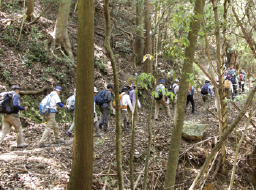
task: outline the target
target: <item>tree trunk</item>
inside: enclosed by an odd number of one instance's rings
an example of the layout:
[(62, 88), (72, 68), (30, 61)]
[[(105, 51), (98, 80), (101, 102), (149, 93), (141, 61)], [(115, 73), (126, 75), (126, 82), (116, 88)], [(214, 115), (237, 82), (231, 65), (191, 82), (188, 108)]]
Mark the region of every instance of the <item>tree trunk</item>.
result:
[(28, 0), (28, 7), (26, 12), (27, 18), (26, 16), (26, 21), (31, 22), (34, 10), (34, 0)]
[(142, 38), (138, 37), (139, 36), (143, 36), (143, 12), (144, 4), (143, 0), (137, 0), (136, 13), (137, 13), (136, 18), (136, 24), (139, 28), (137, 32), (137, 36), (135, 42), (135, 52), (137, 55), (137, 64), (140, 64), (142, 62), (143, 58), (144, 50), (145, 46), (144, 41)]
[[(187, 90), (189, 85), (189, 81), (187, 81), (188, 76), (187, 75), (188, 73), (192, 73), (194, 56), (197, 40), (198, 32), (200, 28), (200, 20), (196, 19), (199, 17), (193, 17), (194, 21), (190, 25), (191, 30), (188, 35), (188, 39), (190, 44), (185, 50), (185, 57), (184, 62), (179, 91), (177, 102), (177, 109), (175, 109), (174, 123), (174, 127), (172, 133), (168, 159), (167, 169), (165, 179), (164, 187), (168, 190), (174, 189), (177, 165), (178, 163), (178, 157), (180, 146), (182, 130), (184, 120), (186, 100), (187, 100)], [(205, 0), (195, 0), (194, 15), (202, 15), (205, 3)]]
[(110, 45), (110, 25), (109, 4), (109, 0), (105, 0), (104, 3), (104, 13), (106, 24), (105, 40), (104, 45), (109, 57), (110, 57), (111, 63), (113, 69), (114, 83), (114, 90), (116, 106), (116, 151), (117, 169), (119, 186), (119, 190), (123, 190), (124, 188), (124, 184), (122, 172), (122, 164), (121, 145), (121, 112), (120, 105), (119, 92), (118, 73), (116, 66), (116, 63), (114, 55)]
[(93, 156), (93, 130), (94, 96), (93, 90), (94, 88), (94, 4), (93, 0), (87, 0), (83, 1), (80, 1), (78, 13), (78, 46), (77, 51), (78, 55), (77, 58), (76, 81), (76, 91), (75, 122), (75, 126), (73, 148), (73, 158), (71, 174), (68, 189), (71, 190), (75, 189), (84, 190), (92, 189)]
[[(152, 55), (152, 45), (151, 28), (151, 0), (146, 0), (145, 2), (146, 6), (145, 13), (145, 31), (146, 29), (145, 36), (145, 54), (149, 54)], [(146, 73), (153, 73), (153, 60), (149, 59), (147, 59), (144, 63), (143, 67), (143, 71)]]
[[(220, 74), (219, 79), (220, 92), (221, 108), (221, 113), (222, 117), (220, 118), (223, 122), (224, 123), (220, 122), (219, 124), (220, 132), (220, 137), (225, 130), (227, 126), (227, 103), (223, 100), (225, 100), (225, 95), (223, 81), (224, 81), (222, 73), (223, 71), (223, 65), (221, 64), (220, 47), (220, 37), (219, 22), (217, 6), (217, 0), (214, 0), (212, 1), (214, 14), (215, 23), (215, 27), (216, 45), (216, 50), (217, 66), (219, 74)], [(221, 149), (222, 159), (222, 172), (224, 175), (225, 171), (225, 155), (226, 153), (225, 148), (225, 144), (224, 142)], [(225, 28), (224, 26), (223, 35), (224, 35), (223, 39), (224, 43), (222, 44), (225, 44)], [(226, 15), (224, 12), (224, 20), (226, 16)], [(223, 50), (224, 52), (224, 48), (223, 46)]]
[(65, 50), (65, 51), (69, 57), (69, 59), (73, 62), (74, 62), (73, 51), (72, 53), (72, 48), (69, 37), (67, 27), (68, 23), (68, 19), (70, 10), (71, 2), (69, 1), (60, 1), (60, 4), (56, 21), (54, 31), (52, 34), (53, 42), (52, 40), (51, 48), (53, 52), (54, 50), (56, 45), (59, 44), (63, 46)]
[[(148, 147), (147, 153), (145, 167), (145, 171), (143, 185), (143, 190), (146, 190), (147, 184), (148, 170), (150, 157), (151, 147), (152, 138), (151, 121), (152, 111), (153, 103), (153, 99), (154, 101), (153, 97), (151, 97), (150, 104), (148, 119), (148, 145), (147, 149)], [(152, 88), (155, 89), (155, 87)]]

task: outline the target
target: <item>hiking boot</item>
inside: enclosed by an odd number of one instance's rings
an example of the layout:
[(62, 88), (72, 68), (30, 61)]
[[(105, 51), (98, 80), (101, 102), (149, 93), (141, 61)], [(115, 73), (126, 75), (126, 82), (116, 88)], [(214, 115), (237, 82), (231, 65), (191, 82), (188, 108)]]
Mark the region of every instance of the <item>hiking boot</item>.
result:
[(39, 146), (40, 148), (49, 147), (50, 147), (50, 144), (42, 143), (40, 143)]
[(29, 146), (26, 144), (22, 145), (17, 146), (17, 148), (27, 148)]
[(191, 113), (194, 114), (197, 112), (195, 111), (193, 112)]
[(66, 133), (69, 137), (73, 137), (72, 132), (71, 134), (68, 130)]
[(98, 133), (94, 136), (96, 137), (100, 137), (102, 136)]
[(111, 130), (107, 129), (104, 129), (103, 132), (109, 132)]
[(54, 144), (57, 144), (64, 143), (66, 142), (62, 139), (58, 139), (60, 140), (56, 140)]
[(158, 119), (155, 119), (155, 121), (158, 121)]

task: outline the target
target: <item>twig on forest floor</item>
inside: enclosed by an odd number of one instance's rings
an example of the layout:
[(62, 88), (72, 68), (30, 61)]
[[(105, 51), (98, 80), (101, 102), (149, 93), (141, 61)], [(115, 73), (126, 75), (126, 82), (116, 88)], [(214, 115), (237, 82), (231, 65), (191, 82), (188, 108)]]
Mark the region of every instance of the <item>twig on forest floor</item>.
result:
[(145, 167), (144, 165), (144, 167), (137, 179), (134, 185), (134, 189), (136, 189), (137, 186), (142, 174), (144, 173)]
[(103, 190), (105, 190), (108, 178), (111, 167), (111, 162), (109, 165), (109, 169), (107, 174), (108, 174), (105, 180)]
[(220, 136), (213, 136), (215, 137), (211, 137), (205, 140), (199, 142), (193, 145), (189, 148), (179, 155), (179, 158), (184, 154), (194, 147), (195, 146), (201, 144), (210, 140), (214, 138), (218, 137)]
[(205, 177), (205, 179), (201, 187), (202, 190), (206, 181), (210, 171), (211, 171), (214, 164), (217, 158), (218, 154), (218, 152), (215, 156), (214, 160), (212, 162), (211, 166), (208, 171)]

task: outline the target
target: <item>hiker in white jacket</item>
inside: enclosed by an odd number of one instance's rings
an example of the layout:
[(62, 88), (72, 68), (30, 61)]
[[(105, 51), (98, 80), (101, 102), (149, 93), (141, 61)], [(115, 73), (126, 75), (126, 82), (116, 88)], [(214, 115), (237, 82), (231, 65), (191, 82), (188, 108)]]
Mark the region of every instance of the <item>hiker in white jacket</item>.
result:
[(126, 87), (125, 86), (122, 90), (121, 94), (122, 96), (122, 100), (121, 105), (122, 103), (121, 114), (121, 125), (124, 121), (124, 130), (128, 129), (127, 128), (127, 115), (126, 117), (127, 110), (127, 106), (129, 106), (129, 108), (133, 113), (133, 107), (131, 103), (130, 96), (128, 94), (128, 88)]

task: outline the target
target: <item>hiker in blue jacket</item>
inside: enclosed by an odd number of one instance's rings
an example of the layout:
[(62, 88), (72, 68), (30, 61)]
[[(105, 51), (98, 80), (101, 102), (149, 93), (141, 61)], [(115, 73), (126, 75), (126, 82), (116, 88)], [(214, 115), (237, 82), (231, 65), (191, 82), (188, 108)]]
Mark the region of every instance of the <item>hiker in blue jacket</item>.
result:
[(202, 86), (201, 91), (202, 100), (204, 101), (205, 105), (205, 114), (208, 115), (208, 111), (209, 107), (210, 95), (212, 99), (214, 98), (214, 94), (212, 86), (211, 87), (210, 82), (209, 80), (205, 80), (205, 84)]
[(102, 118), (101, 118), (99, 126), (101, 127), (99, 127), (100, 129), (103, 125), (103, 131), (105, 132), (109, 132), (110, 130), (108, 128), (108, 122), (110, 109), (111, 110), (113, 109), (111, 100), (112, 102), (111, 91), (113, 90), (113, 86), (112, 84), (108, 84), (107, 87), (106, 91), (104, 95), (104, 100), (107, 102), (105, 102), (100, 106), (99, 107), (102, 114)]
[(25, 144), (22, 129), (22, 125), (20, 121), (19, 115), (19, 111), (25, 111), (29, 108), (20, 106), (19, 99), (19, 95), (21, 88), (17, 85), (13, 85), (11, 89), (13, 90), (9, 92), (12, 93), (13, 101), (13, 109), (12, 113), (9, 114), (5, 113), (3, 119), (3, 127), (0, 133), (0, 143), (2, 142), (4, 138), (11, 129), (12, 125), (15, 129), (16, 134), (17, 132), (17, 137), (16, 139), (18, 148), (25, 148), (29, 145)]

